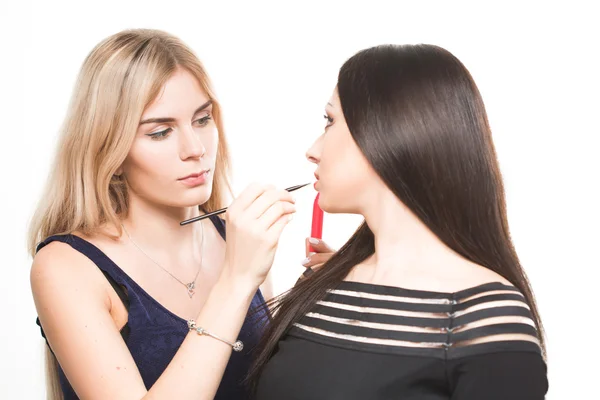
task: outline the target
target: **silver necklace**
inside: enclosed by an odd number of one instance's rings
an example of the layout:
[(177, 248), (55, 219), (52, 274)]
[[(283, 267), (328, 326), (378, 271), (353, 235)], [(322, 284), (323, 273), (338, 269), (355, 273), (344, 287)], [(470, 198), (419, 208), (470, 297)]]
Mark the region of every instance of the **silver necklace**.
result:
[(200, 223), (201, 227), (202, 236), (201, 245), (201, 256), (200, 265), (196, 274), (192, 282), (187, 283), (183, 282), (162, 266), (157, 262), (138, 246), (136, 242), (132, 238), (122, 223), (121, 225), (132, 244), (143, 254), (150, 260), (168, 274), (174, 279), (181, 284), (187, 289), (188, 294), (191, 299), (195, 293), (195, 289), (196, 281), (202, 266), (203, 260), (203, 245), (204, 241), (203, 222)]

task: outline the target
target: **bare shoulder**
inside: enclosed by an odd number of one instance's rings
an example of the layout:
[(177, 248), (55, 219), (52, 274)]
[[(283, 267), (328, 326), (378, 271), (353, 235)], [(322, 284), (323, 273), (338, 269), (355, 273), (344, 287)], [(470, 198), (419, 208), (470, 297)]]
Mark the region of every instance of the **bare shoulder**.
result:
[(30, 273), (30, 280), (33, 293), (36, 300), (41, 297), (52, 296), (59, 292), (65, 292), (65, 288), (77, 287), (78, 291), (95, 293), (98, 290), (102, 290), (103, 286), (100, 277), (100, 272), (89, 258), (74, 249), (69, 245), (65, 243), (56, 241), (49, 244), (42, 248), (34, 257)]
[(514, 286), (511, 282), (498, 273), (488, 268), (471, 262), (465, 261), (451, 268), (447, 269), (446, 275), (443, 279), (447, 292), (458, 292), (463, 290), (472, 288), (490, 283), (500, 283), (509, 286)]
[(460, 275), (460, 277), (467, 286), (474, 286), (481, 285), (486, 283), (495, 282), (499, 282), (506, 285), (512, 286), (512, 283), (498, 273), (490, 269), (480, 265), (470, 263), (462, 272)]

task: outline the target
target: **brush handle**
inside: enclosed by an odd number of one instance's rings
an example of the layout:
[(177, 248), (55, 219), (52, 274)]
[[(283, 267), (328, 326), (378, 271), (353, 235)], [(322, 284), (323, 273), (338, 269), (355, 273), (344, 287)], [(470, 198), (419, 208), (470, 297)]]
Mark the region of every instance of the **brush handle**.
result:
[[(196, 217), (180, 222), (181, 227), (182, 226), (195, 222), (208, 218), (212, 216), (219, 215), (225, 213), (227, 210), (227, 208), (223, 208), (219, 210), (218, 210)], [(290, 187), (285, 189), (286, 191), (291, 192), (295, 191), (309, 185), (309, 183), (305, 183), (307, 184), (298, 185)]]

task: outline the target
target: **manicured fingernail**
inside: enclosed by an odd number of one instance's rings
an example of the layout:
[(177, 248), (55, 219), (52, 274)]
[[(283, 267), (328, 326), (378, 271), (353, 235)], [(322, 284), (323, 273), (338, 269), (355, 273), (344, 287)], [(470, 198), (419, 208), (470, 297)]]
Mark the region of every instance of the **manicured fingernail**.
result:
[(310, 257), (315, 254), (317, 253), (315, 252), (309, 252), (308, 255)]
[(289, 214), (288, 217), (288, 221), (294, 220), (292, 219), (294, 218), (293, 214)]
[(310, 257), (305, 258), (302, 262), (302, 265), (305, 265), (309, 263), (310, 261)]
[(320, 240), (315, 238), (309, 238), (309, 241), (311, 244), (315, 244), (316, 245), (320, 243)]

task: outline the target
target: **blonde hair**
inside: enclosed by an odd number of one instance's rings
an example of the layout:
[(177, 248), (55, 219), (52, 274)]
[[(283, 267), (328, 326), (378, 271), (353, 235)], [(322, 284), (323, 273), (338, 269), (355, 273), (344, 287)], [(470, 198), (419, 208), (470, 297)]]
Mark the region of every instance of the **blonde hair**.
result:
[[(202, 206), (207, 212), (221, 207), (231, 191), (229, 180), (229, 151), (224, 135), (221, 110), (206, 72), (195, 54), (179, 39), (162, 31), (142, 29), (123, 31), (107, 38), (97, 45), (83, 62), (59, 140), (56, 156), (43, 197), (33, 217), (28, 238), (29, 253), (34, 257), (37, 243), (52, 235), (80, 232), (84, 234), (96, 233), (102, 224), (112, 225), (121, 233), (120, 217), (128, 213), (128, 196), (126, 182), (115, 174), (125, 159), (133, 142), (143, 111), (155, 99), (166, 82), (177, 69), (184, 69), (196, 77), (201, 87), (213, 102), (212, 114), (219, 133), (219, 143), (211, 198)], [(63, 397), (57, 381), (56, 360), (53, 354), (47, 350), (46, 359), (48, 398), (55, 400)]]

